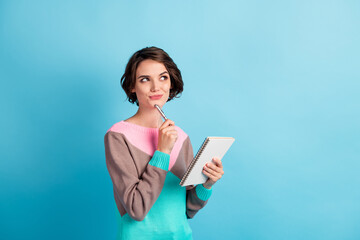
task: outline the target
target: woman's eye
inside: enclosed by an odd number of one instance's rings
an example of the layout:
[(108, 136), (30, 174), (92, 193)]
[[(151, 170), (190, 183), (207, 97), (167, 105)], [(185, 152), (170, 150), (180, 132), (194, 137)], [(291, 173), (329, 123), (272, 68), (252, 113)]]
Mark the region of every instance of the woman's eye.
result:
[(141, 82), (145, 82), (149, 80), (148, 78), (144, 78), (139, 81)]
[(167, 80), (169, 78), (167, 76), (163, 76), (162, 75), (161, 80)]

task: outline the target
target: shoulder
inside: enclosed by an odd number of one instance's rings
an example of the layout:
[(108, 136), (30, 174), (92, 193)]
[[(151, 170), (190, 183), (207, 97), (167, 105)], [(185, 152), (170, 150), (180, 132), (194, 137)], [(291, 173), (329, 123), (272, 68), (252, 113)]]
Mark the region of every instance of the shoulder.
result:
[(120, 121), (114, 124), (108, 129), (106, 133), (110, 132), (114, 132), (121, 133), (126, 129), (125, 123), (124, 121)]
[(104, 138), (105, 144), (109, 143), (113, 141), (120, 142), (124, 142), (126, 137), (125, 136), (125, 129), (126, 129), (123, 123), (123, 120), (112, 125), (106, 132), (104, 136)]

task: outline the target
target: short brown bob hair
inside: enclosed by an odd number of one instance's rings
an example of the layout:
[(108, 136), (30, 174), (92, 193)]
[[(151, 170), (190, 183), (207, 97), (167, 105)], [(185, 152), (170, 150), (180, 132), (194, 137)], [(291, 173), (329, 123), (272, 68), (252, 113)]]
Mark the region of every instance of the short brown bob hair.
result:
[(172, 59), (163, 49), (152, 46), (153, 47), (146, 47), (134, 53), (129, 60), (126, 67), (125, 72), (121, 78), (121, 85), (127, 95), (128, 102), (135, 103), (139, 106), (138, 100), (136, 94), (131, 92), (135, 86), (136, 78), (136, 72), (137, 68), (142, 61), (149, 59), (162, 63), (163, 63), (168, 72), (170, 76), (171, 86), (169, 97), (167, 101), (171, 100), (175, 97), (181, 97), (177, 96), (182, 93), (184, 84), (182, 78), (181, 73), (177, 66)]

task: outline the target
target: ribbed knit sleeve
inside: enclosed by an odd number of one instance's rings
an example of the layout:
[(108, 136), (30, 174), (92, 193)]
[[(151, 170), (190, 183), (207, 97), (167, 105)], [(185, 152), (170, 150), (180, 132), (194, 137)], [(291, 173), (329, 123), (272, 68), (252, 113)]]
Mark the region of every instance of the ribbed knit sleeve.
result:
[(170, 156), (167, 154), (156, 151), (143, 173), (139, 176), (138, 170), (134, 162), (134, 154), (131, 154), (128, 148), (128, 144), (125, 140), (124, 136), (120, 133), (110, 131), (105, 134), (104, 140), (105, 148), (106, 163), (114, 188), (115, 195), (119, 199), (127, 214), (133, 219), (138, 221), (142, 221), (158, 198), (163, 188), (169, 164)]
[(155, 152), (152, 158), (149, 163), (151, 165), (157, 167), (166, 171), (168, 171), (169, 167), (170, 155), (162, 152), (160, 151), (155, 151)]
[[(193, 186), (188, 186), (186, 187), (187, 191), (186, 202), (186, 212), (187, 218), (193, 218), (195, 214), (207, 204), (207, 202), (211, 195), (212, 191), (212, 189), (207, 189), (200, 184), (201, 185)], [(186, 168), (189, 166), (192, 160), (194, 155), (193, 150), (189, 137), (184, 141), (182, 149), (180, 153), (185, 160), (186, 164)]]
[(200, 200), (201, 199), (203, 201), (207, 201), (210, 197), (212, 193), (212, 188), (208, 189), (206, 188), (201, 184), (200, 184), (196, 186), (195, 190), (196, 194)]

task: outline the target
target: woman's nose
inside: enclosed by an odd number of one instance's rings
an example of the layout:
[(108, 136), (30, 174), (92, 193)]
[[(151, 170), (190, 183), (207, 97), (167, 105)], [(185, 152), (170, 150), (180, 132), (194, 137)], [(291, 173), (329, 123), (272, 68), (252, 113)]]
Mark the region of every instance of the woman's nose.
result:
[(159, 90), (159, 83), (156, 81), (152, 81), (151, 91), (152, 89), (152, 91), (156, 91)]

